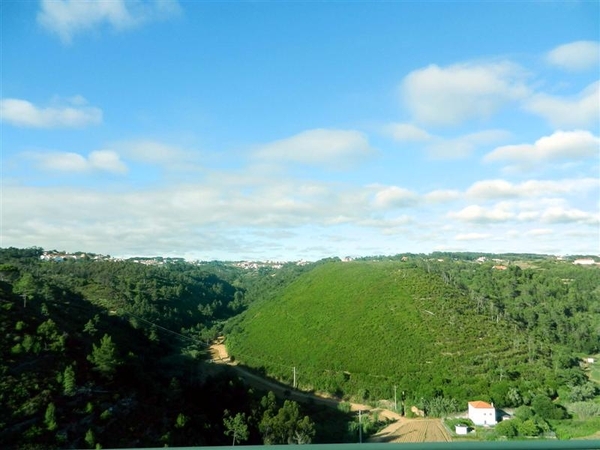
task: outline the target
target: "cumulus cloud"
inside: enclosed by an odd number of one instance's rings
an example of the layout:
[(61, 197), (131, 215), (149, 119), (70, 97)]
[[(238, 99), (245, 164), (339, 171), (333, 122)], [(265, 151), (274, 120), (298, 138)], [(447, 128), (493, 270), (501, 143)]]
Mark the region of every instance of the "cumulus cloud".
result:
[(67, 105), (43, 107), (37, 106), (28, 101), (20, 99), (8, 98), (0, 100), (0, 116), (3, 121), (15, 126), (21, 127), (40, 128), (57, 128), (82, 127), (90, 125), (98, 124), (102, 122), (102, 112), (99, 108), (87, 106), (87, 103), (84, 98), (79, 95), (68, 101)]
[(600, 63), (600, 43), (596, 41), (578, 41), (558, 46), (547, 53), (546, 60), (551, 64), (571, 72), (597, 68)]
[(180, 13), (180, 7), (177, 0), (149, 0), (133, 1), (121, 0), (99, 1), (63, 0), (41, 0), (40, 9), (37, 16), (38, 23), (47, 30), (57, 35), (64, 43), (69, 43), (75, 35), (104, 25), (109, 26), (118, 31), (135, 27), (148, 22), (165, 19)]
[(584, 160), (590, 158), (599, 157), (600, 139), (587, 131), (576, 130), (574, 131), (558, 131), (549, 136), (542, 137), (532, 144), (509, 145), (498, 147), (484, 157), (484, 162), (491, 162), (504, 161), (510, 164), (509, 169), (526, 170), (540, 165), (562, 160)]
[(479, 223), (484, 223), (505, 222), (515, 218), (516, 214), (511, 209), (509, 204), (500, 203), (490, 208), (485, 208), (479, 205), (470, 205), (457, 212), (452, 212), (448, 213), (448, 217), (460, 220), (461, 221)]
[(410, 190), (396, 186), (381, 187), (375, 194), (373, 202), (374, 205), (379, 208), (392, 208), (405, 207), (413, 205), (417, 199), (417, 195)]
[(597, 125), (600, 118), (600, 80), (586, 87), (582, 92), (575, 96), (569, 97), (562, 97), (554, 96), (542, 93), (534, 95), (524, 103), (525, 109), (544, 118), (551, 124), (556, 127), (581, 127)]
[(541, 222), (552, 223), (580, 223), (594, 225), (600, 221), (600, 216), (599, 214), (581, 210), (576, 208), (571, 208), (558, 206), (554, 206), (548, 208), (541, 212), (540, 216)]
[(600, 214), (571, 207), (565, 199), (557, 198), (543, 198), (538, 200), (508, 201), (503, 201), (488, 206), (470, 205), (459, 211), (448, 212), (448, 217), (464, 222), (480, 224), (488, 224), (510, 222), (528, 222), (554, 224), (564, 224), (597, 225), (600, 219)]
[(69, 152), (28, 152), (24, 156), (36, 162), (39, 168), (45, 170), (78, 173), (92, 171), (103, 171), (118, 174), (125, 174), (128, 170), (126, 164), (122, 161), (117, 153), (111, 150), (97, 150), (90, 153), (87, 158), (77, 153)]
[(538, 197), (552, 195), (570, 195), (584, 193), (600, 187), (600, 181), (596, 178), (583, 178), (579, 179), (545, 180), (530, 180), (520, 183), (512, 183), (503, 179), (485, 180), (476, 182), (468, 188), (466, 192), (467, 196), (481, 199), (524, 198)]
[(455, 125), (474, 118), (490, 116), (507, 103), (522, 99), (530, 92), (524, 82), (525, 74), (519, 66), (509, 62), (494, 62), (490, 63), (465, 63), (442, 67), (435, 65), (413, 71), (406, 76), (401, 84), (402, 99), (416, 121), (434, 125)]
[(315, 129), (302, 132), (291, 137), (270, 143), (259, 148), (255, 153), (255, 157), (261, 160), (273, 162), (296, 163), (318, 166), (324, 166), (340, 168), (347, 168), (374, 155), (375, 151), (369, 144), (367, 137), (362, 133), (352, 130), (320, 129)]

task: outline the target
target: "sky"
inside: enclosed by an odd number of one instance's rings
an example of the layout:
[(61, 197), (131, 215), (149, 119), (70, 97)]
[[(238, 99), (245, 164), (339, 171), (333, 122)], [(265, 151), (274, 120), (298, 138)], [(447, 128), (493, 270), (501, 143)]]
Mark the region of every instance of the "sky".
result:
[(1, 1), (1, 238), (0, 247), (33, 247), (126, 256), (174, 256), (203, 260), (315, 260), (326, 257), (367, 256), (440, 251), (521, 252), (563, 255), (600, 253), (600, 3), (596, 1), (511, 2), (403, 1), (388, 2), (104, 0)]

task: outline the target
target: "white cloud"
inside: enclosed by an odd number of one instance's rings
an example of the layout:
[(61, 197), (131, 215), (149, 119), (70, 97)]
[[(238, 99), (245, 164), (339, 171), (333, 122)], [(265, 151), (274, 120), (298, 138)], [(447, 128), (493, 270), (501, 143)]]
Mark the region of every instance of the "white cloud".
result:
[(41, 0), (40, 9), (37, 16), (38, 23), (49, 31), (58, 35), (63, 42), (69, 43), (75, 35), (107, 24), (116, 30), (129, 29), (151, 21), (163, 20), (180, 13), (180, 7), (177, 0), (142, 0), (138, 1), (116, 0), (105, 1), (59, 0)]
[(553, 230), (548, 228), (538, 228), (530, 230), (526, 233), (526, 234), (530, 236), (544, 236), (553, 234)]
[(86, 101), (82, 96), (72, 98), (68, 105), (43, 107), (39, 107), (26, 100), (9, 98), (0, 100), (0, 116), (4, 122), (20, 127), (43, 128), (80, 127), (102, 123), (102, 111), (98, 108), (86, 106)]
[(557, 206), (546, 208), (540, 215), (541, 222), (552, 223), (575, 223), (592, 224), (590, 225), (598, 224), (600, 220), (600, 215), (597, 213), (592, 213), (574, 208), (568, 208)]
[(381, 208), (390, 208), (405, 207), (413, 205), (417, 198), (416, 194), (409, 190), (395, 186), (390, 186), (379, 189), (375, 194), (373, 202), (376, 207)]
[(448, 213), (448, 217), (467, 222), (484, 223), (505, 222), (515, 218), (515, 213), (511, 209), (509, 204), (500, 203), (491, 208), (487, 208), (477, 205), (470, 205), (457, 212), (452, 212)]
[(444, 203), (452, 201), (459, 199), (461, 195), (459, 191), (455, 190), (435, 190), (428, 193), (423, 196), (426, 201), (432, 203)]
[(428, 133), (427, 131), (414, 125), (406, 123), (393, 123), (384, 127), (384, 132), (398, 142), (422, 142), (425, 150), (429, 156), (435, 159), (456, 159), (468, 157), (478, 147), (497, 143), (507, 139), (512, 134), (504, 130), (491, 129), (453, 137), (445, 137)]
[(597, 225), (600, 219), (600, 214), (571, 207), (566, 200), (559, 198), (543, 198), (536, 200), (510, 201), (502, 201), (490, 206), (471, 205), (457, 212), (449, 212), (447, 217), (470, 223), (489, 224), (509, 222), (524, 222), (560, 224)]
[(558, 97), (542, 93), (534, 95), (525, 102), (524, 106), (526, 110), (539, 115), (543, 117), (555, 127), (574, 127), (597, 126), (600, 119), (600, 81), (596, 81), (585, 88), (582, 92), (575, 96), (571, 97)]
[(165, 164), (170, 165), (186, 159), (190, 157), (190, 153), (173, 146), (156, 141), (148, 140), (134, 140), (136, 141), (121, 142), (114, 145), (118, 148), (130, 158), (142, 162), (152, 164)]
[(127, 173), (128, 169), (117, 153), (111, 150), (97, 150), (90, 153), (87, 158), (77, 153), (69, 152), (49, 152), (45, 153), (37, 152), (29, 152), (24, 154), (24, 156), (37, 162), (38, 167), (45, 170), (67, 172), (73, 172), (104, 171), (117, 174), (123, 174)]
[(600, 43), (596, 41), (577, 41), (556, 47), (547, 54), (546, 58), (549, 63), (569, 71), (580, 71), (597, 68), (600, 63)]
[(579, 179), (547, 180), (530, 180), (520, 183), (515, 184), (505, 180), (500, 179), (490, 180), (484, 180), (476, 182), (467, 189), (466, 194), (470, 197), (486, 199), (512, 198), (523, 197), (530, 198), (551, 195), (563, 194), (570, 195), (584, 193), (600, 187), (600, 181), (596, 178), (583, 178)]
[(260, 147), (255, 154), (259, 159), (272, 162), (296, 163), (320, 166), (321, 165), (340, 168), (345, 168), (353, 166), (357, 163), (374, 155), (375, 150), (370, 147), (367, 137), (362, 133), (352, 130), (318, 129), (313, 129), (302, 132), (289, 138), (280, 140)]
[(533, 144), (510, 145), (498, 147), (484, 157), (485, 162), (505, 161), (511, 164), (510, 169), (524, 170), (561, 160), (584, 160), (590, 158), (598, 158), (600, 149), (600, 139), (587, 131), (577, 130), (573, 131), (557, 131), (551, 135), (540, 138)]
[(492, 236), (491, 234), (483, 233), (464, 233), (456, 235), (454, 239), (458, 241), (464, 241), (483, 240), (487, 240), (493, 237)]
[(501, 130), (486, 130), (452, 138), (439, 138), (425, 148), (432, 158), (441, 159), (454, 159), (465, 158), (469, 156), (479, 147), (492, 144), (507, 139), (511, 133)]
[(469, 63), (457, 64), (443, 68), (436, 65), (413, 71), (404, 78), (401, 85), (402, 96), (407, 108), (418, 122), (436, 125), (452, 125), (461, 123), (472, 118), (489, 117), (506, 103), (518, 100), (527, 95), (529, 91), (523, 81), (525, 74), (521, 68), (511, 62), (496, 62), (492, 63)]
[(412, 124), (406, 123), (395, 123), (389, 125), (385, 127), (386, 132), (391, 135), (394, 140), (399, 141), (428, 141), (434, 138), (433, 136), (423, 129), (416, 126)]

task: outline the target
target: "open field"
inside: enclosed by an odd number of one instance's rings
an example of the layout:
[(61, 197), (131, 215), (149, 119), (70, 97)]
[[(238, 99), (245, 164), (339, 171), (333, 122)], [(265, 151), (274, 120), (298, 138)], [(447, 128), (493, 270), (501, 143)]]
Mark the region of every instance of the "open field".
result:
[(393, 443), (414, 442), (451, 442), (451, 437), (443, 426), (441, 419), (403, 419), (398, 422), (387, 427), (371, 438), (372, 442), (389, 442)]

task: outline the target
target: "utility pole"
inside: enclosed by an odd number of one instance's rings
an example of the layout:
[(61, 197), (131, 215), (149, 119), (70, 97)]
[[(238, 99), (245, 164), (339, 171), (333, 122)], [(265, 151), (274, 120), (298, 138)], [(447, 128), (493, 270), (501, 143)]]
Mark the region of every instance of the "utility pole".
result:
[(293, 370), (293, 387), (295, 390), (296, 386), (296, 369), (294, 365)]
[(397, 412), (397, 387), (398, 386), (394, 385), (394, 411)]
[(363, 411), (359, 410), (359, 443), (362, 443), (362, 412)]

